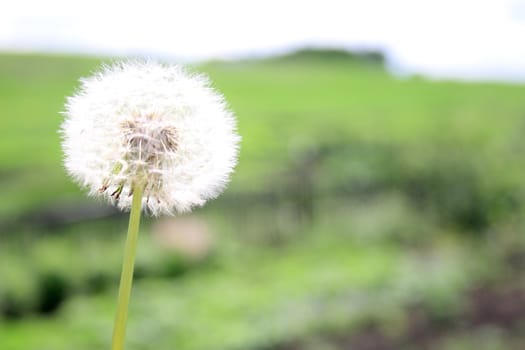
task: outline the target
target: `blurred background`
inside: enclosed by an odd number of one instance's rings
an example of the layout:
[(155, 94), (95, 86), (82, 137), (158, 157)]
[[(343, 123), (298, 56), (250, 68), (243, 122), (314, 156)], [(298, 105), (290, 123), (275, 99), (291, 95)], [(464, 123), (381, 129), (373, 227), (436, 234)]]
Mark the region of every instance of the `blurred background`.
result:
[(78, 88), (78, 79), (119, 58), (146, 57), (190, 65), (192, 70), (208, 74), (238, 117), (242, 145), (239, 165), (228, 189), (220, 198), (187, 216), (143, 220), (127, 336), (127, 349), (232, 350), (262, 350), (525, 349), (525, 55), (525, 2), (508, 0), (294, 1), (221, 1), (167, 2), (93, 1), (83, 4), (64, 1), (6, 1), (0, 16), (0, 350), (85, 350), (109, 348), (128, 216), (86, 196), (64, 172), (58, 131), (65, 98)]

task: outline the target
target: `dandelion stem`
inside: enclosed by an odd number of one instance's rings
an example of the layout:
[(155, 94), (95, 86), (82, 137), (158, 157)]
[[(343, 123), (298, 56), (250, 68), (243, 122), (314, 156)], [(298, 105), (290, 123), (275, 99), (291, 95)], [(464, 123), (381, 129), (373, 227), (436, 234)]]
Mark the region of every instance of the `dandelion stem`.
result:
[(112, 350), (123, 350), (125, 337), (128, 309), (131, 291), (135, 258), (141, 211), (141, 207), (143, 192), (143, 186), (135, 186), (133, 189), (133, 195), (127, 236), (125, 246), (124, 257), (119, 289), (117, 309), (113, 332)]

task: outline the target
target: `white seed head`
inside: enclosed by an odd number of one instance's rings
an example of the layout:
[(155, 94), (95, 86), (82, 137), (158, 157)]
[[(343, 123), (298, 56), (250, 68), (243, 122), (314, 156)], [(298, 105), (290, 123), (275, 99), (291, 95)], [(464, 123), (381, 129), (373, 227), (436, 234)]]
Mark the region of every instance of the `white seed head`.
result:
[(240, 138), (236, 133), (236, 123), (222, 96), (211, 88), (208, 79), (202, 75), (191, 75), (179, 66), (170, 66), (152, 62), (127, 62), (106, 67), (100, 72), (88, 78), (81, 79), (81, 87), (75, 95), (67, 99), (65, 118), (61, 129), (66, 168), (75, 180), (88, 189), (91, 195), (103, 197), (122, 209), (130, 209), (133, 186), (144, 186), (143, 207), (153, 215), (185, 212), (202, 205), (209, 199), (214, 198), (223, 190), (236, 163)]

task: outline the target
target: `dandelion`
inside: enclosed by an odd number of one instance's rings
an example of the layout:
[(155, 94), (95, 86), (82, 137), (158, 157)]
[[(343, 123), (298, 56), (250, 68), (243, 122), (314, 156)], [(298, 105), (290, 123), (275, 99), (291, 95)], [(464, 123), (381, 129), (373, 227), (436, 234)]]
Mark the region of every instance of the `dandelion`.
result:
[(216, 197), (223, 189), (236, 162), (239, 137), (235, 133), (235, 122), (222, 97), (211, 88), (207, 79), (200, 75), (190, 75), (178, 66), (165, 66), (154, 63), (124, 63), (109, 67), (89, 78), (82, 79), (82, 86), (76, 95), (68, 98), (62, 131), (64, 138), (65, 165), (69, 173), (94, 196), (101, 196), (122, 209), (129, 209), (134, 188), (142, 186), (144, 192), (143, 207), (154, 216), (189, 211), (193, 207), (203, 205), (208, 199)]
[(61, 128), (66, 169), (81, 186), (87, 188), (90, 195), (101, 197), (123, 210), (131, 210), (113, 338), (113, 350), (123, 349), (124, 338), (140, 215), (142, 209), (154, 216), (187, 212), (215, 197), (224, 189), (237, 160), (239, 137), (236, 133), (235, 119), (227, 107), (223, 97), (211, 88), (208, 79), (201, 75), (191, 75), (179, 66), (169, 66), (151, 62), (128, 62), (106, 67), (100, 72), (88, 78), (82, 79), (79, 91), (67, 100), (64, 123)]

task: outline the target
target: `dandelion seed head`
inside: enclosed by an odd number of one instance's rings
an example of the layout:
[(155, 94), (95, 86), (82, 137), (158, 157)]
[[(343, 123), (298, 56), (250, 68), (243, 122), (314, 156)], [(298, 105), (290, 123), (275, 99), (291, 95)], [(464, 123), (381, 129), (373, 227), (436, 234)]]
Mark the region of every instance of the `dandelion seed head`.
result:
[(208, 199), (215, 198), (225, 187), (237, 161), (239, 137), (236, 132), (236, 123), (222, 96), (211, 88), (209, 80), (202, 75), (192, 75), (178, 65), (170, 66), (152, 62), (127, 62), (106, 67), (91, 77), (82, 79), (80, 88), (77, 93), (67, 99), (64, 121), (61, 128), (66, 169), (79, 184), (88, 189), (91, 195), (103, 197), (122, 209), (130, 209), (133, 186), (144, 186), (143, 207), (153, 215), (170, 214), (190, 211), (193, 207), (203, 205)]

